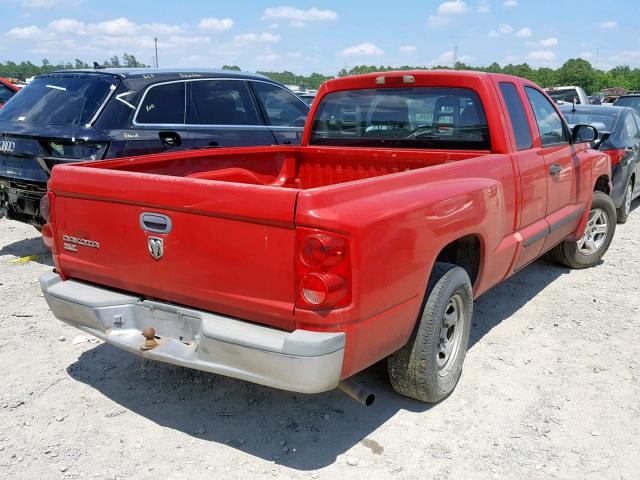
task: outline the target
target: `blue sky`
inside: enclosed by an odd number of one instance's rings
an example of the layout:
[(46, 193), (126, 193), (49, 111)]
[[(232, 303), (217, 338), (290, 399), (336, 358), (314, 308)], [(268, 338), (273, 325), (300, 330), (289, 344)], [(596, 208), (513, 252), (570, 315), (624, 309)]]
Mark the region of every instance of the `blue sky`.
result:
[(224, 64), (238, 65), (247, 70), (290, 70), (304, 75), (314, 71), (333, 75), (341, 68), (358, 64), (419, 65), (451, 64), (455, 45), (460, 60), (473, 65), (487, 65), (493, 61), (503, 64), (527, 62), (531, 65), (557, 67), (569, 58), (582, 57), (606, 69), (619, 64), (640, 66), (640, 18), (637, 14), (637, 0), (616, 0), (614, 9), (599, 1), (470, 0), (438, 1), (423, 0), (381, 1), (341, 1), (291, 2), (242, 0), (233, 2), (156, 0), (152, 2), (112, 0), (1, 0), (4, 13), (0, 19), (0, 60), (29, 60), (39, 64), (44, 57), (53, 62), (80, 59), (100, 62), (114, 54), (132, 53), (143, 62), (153, 64), (153, 37), (158, 36), (160, 67), (218, 67)]

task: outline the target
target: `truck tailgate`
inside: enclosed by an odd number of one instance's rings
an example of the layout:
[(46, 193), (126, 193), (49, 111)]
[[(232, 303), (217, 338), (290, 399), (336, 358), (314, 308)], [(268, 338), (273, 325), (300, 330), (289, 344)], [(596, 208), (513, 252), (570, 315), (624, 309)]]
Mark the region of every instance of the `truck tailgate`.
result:
[[(293, 222), (297, 190), (165, 176), (160, 175), (73, 166), (55, 167), (49, 186), (55, 197), (52, 213), (58, 265), (65, 276), (103, 285), (153, 298), (191, 306), (285, 329), (293, 329), (294, 287), (293, 261), (295, 232)], [(172, 227), (166, 234), (149, 231), (141, 222), (141, 214), (166, 215)], [(162, 240), (161, 253), (153, 239)]]

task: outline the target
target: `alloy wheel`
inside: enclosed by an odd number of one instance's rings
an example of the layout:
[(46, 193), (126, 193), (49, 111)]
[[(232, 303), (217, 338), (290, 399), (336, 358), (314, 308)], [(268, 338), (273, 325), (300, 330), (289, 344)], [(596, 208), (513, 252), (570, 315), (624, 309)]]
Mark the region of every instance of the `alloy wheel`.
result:
[(590, 211), (589, 217), (587, 223), (584, 234), (581, 239), (577, 242), (578, 251), (584, 255), (593, 255), (600, 249), (605, 242), (607, 237), (609, 225), (609, 218), (606, 212), (599, 208), (597, 208)]
[(624, 212), (625, 216), (629, 215), (631, 209), (631, 205), (633, 192), (633, 188), (630, 182), (627, 187), (627, 189), (624, 202)]

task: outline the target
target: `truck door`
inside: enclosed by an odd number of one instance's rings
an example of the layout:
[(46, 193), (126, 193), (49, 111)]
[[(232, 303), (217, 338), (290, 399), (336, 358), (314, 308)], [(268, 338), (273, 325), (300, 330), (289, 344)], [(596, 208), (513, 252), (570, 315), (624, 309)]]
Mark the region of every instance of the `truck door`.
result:
[(542, 250), (548, 250), (574, 232), (584, 212), (584, 206), (577, 202), (578, 190), (585, 187), (580, 185), (580, 180), (587, 180), (583, 177), (587, 172), (581, 172), (577, 149), (570, 141), (570, 134), (568, 128), (560, 115), (545, 95), (535, 88), (526, 85), (525, 90), (536, 121), (539, 136), (538, 140), (540, 149), (544, 157), (544, 161), (547, 173), (547, 197), (546, 218), (549, 225), (549, 231)]
[(515, 265), (516, 270), (521, 268), (533, 260), (540, 254), (548, 229), (548, 224), (545, 218), (547, 206), (547, 172), (543, 153), (540, 148), (534, 148), (533, 133), (525, 111), (523, 100), (515, 84), (510, 82), (500, 82), (499, 87), (507, 108), (508, 116), (515, 141), (513, 156), (518, 166), (520, 183), (520, 207), (519, 218), (516, 229), (522, 238), (522, 247)]

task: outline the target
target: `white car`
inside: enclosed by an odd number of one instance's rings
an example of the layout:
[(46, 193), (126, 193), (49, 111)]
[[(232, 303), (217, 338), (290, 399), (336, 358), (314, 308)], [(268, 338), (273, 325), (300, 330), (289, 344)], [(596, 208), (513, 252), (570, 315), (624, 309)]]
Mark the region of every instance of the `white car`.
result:
[(568, 103), (572, 103), (588, 105), (590, 104), (587, 94), (580, 86), (561, 86), (557, 87), (545, 88), (546, 93), (558, 104)]

